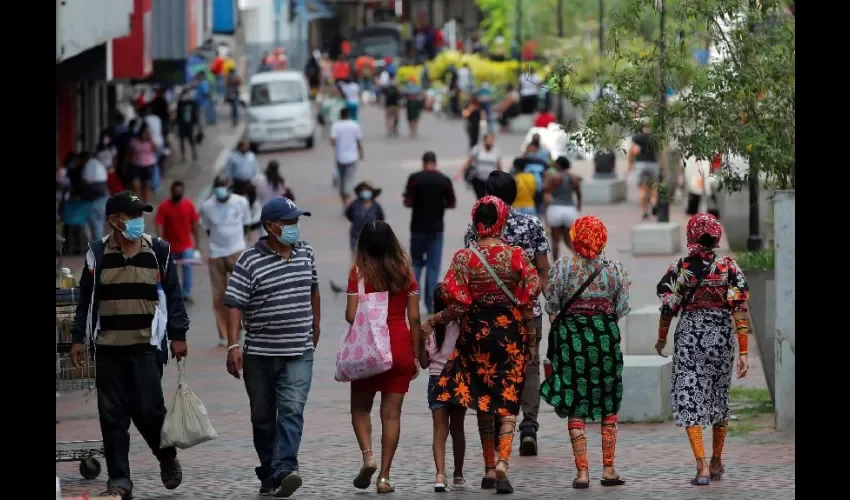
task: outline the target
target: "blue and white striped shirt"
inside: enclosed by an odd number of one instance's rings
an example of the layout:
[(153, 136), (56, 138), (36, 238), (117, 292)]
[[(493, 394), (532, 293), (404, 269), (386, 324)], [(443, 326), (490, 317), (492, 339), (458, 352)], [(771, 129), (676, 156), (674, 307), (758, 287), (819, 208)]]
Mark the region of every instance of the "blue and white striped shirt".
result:
[(245, 354), (261, 356), (300, 356), (306, 351), (314, 349), (313, 338), (313, 313), (311, 301), (312, 288), (319, 285), (313, 247), (303, 241), (295, 242), (289, 259), (284, 258), (270, 249), (266, 243), (266, 238), (262, 238), (242, 254), (235, 265), (225, 293), (225, 305), (243, 311), (243, 324), (246, 330)]

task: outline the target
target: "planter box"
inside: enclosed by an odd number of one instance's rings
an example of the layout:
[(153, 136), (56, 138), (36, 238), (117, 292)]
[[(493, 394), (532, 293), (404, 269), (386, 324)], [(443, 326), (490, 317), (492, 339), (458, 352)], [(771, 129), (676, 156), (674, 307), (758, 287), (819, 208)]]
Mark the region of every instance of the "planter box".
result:
[(775, 232), (775, 291), (777, 303), (775, 317), (775, 387), (776, 429), (782, 431), (795, 431), (796, 411), (795, 401), (796, 389), (795, 353), (796, 337), (796, 296), (795, 281), (796, 261), (795, 246), (796, 242), (795, 191), (778, 191), (774, 200)]
[(762, 270), (749, 270), (743, 269), (749, 287), (750, 295), (749, 302), (750, 318), (753, 334), (756, 338), (760, 357), (771, 398), (774, 399), (775, 355), (775, 331), (776, 297), (775, 274), (773, 270), (768, 271)]

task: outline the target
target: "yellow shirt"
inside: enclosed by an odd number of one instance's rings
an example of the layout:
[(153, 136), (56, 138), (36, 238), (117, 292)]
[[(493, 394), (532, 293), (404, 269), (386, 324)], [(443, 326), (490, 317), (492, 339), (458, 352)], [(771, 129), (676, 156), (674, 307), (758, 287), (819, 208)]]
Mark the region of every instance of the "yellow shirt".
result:
[(519, 172), (514, 175), (517, 186), (517, 196), (513, 204), (513, 208), (534, 208), (535, 206), (534, 200), (536, 192), (536, 180), (534, 174), (523, 172)]

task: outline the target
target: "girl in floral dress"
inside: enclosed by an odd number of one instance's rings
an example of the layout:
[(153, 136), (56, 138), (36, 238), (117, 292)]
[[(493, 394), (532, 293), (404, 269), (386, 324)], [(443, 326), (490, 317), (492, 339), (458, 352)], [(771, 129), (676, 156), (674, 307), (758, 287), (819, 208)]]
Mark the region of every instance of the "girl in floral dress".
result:
[[(524, 381), (524, 373), (535, 338), (533, 310), (534, 301), (540, 290), (540, 280), (533, 265), (520, 248), (506, 245), (500, 240), (509, 212), (508, 207), (497, 197), (485, 196), (476, 203), (471, 213), (478, 237), (478, 247), (458, 250), (443, 281), (448, 308), (430, 317), (421, 327), (427, 336), (438, 325), (445, 325), (461, 316), (461, 331), (456, 346), (432, 391), (434, 400), (459, 405), (476, 410), (485, 466), (485, 475), (480, 486), (485, 489), (495, 488), (499, 493), (513, 493), (513, 488), (507, 476), (508, 465)], [(498, 462), (495, 458), (494, 439), (496, 414), (501, 418), (497, 443)]]
[(589, 486), (589, 468), (585, 430), (585, 420), (601, 421), (603, 468), (601, 482), (602, 486), (618, 486), (626, 482), (615, 472), (614, 461), (617, 432), (617, 415), (623, 395), (623, 357), (620, 347), (621, 337), (617, 322), (631, 311), (628, 303), (630, 281), (621, 264), (606, 257), (602, 252), (607, 242), (607, 230), (600, 219), (590, 216), (577, 218), (568, 233), (576, 255), (560, 258), (552, 268), (544, 295), (547, 300), (546, 309), (552, 319), (547, 356), (551, 363), (553, 373), (540, 385), (541, 398), (554, 407), (558, 417), (567, 418), (577, 472), (572, 488), (583, 489)]
[[(672, 384), (672, 393), (674, 417), (677, 426), (685, 427), (697, 464), (697, 474), (690, 484), (697, 486), (709, 485), (710, 480), (720, 480), (724, 472), (721, 457), (725, 442), (729, 413), (728, 403), (733, 367), (737, 363), (737, 375), (739, 379), (746, 375), (749, 366), (747, 361), (749, 323), (747, 310), (748, 288), (744, 275), (733, 258), (716, 256), (714, 249), (719, 245), (722, 229), (715, 216), (701, 212), (690, 219), (687, 226), (688, 255), (673, 262), (657, 286), (657, 292), (662, 301), (661, 313), (656, 350), (660, 356), (666, 344), (671, 320), (676, 315), (680, 316), (675, 333)], [(706, 460), (702, 432), (702, 427), (712, 425), (713, 437), (713, 451), (710, 463)], [(736, 343), (739, 353), (735, 363)]]

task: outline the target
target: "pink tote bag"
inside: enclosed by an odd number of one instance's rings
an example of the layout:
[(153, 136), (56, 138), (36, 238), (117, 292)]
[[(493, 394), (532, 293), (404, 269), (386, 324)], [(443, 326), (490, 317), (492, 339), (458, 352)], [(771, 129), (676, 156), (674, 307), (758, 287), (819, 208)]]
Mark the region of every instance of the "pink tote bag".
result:
[(387, 371), (392, 367), (393, 361), (389, 331), (387, 323), (389, 292), (366, 293), (363, 279), (358, 282), (358, 304), (354, 322), (341, 340), (337, 355), (335, 381), (346, 382), (367, 378)]

